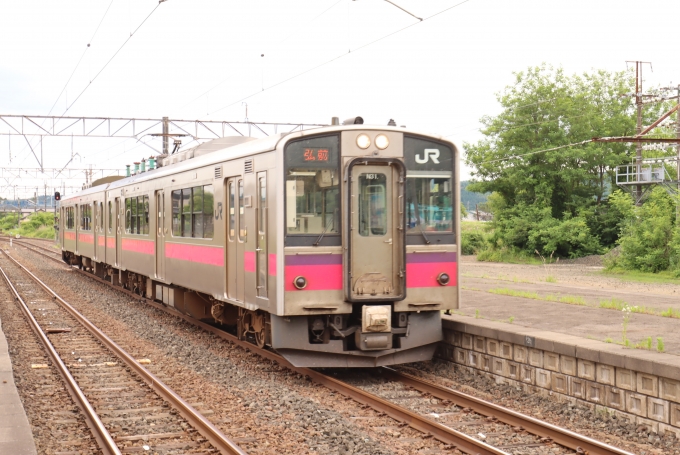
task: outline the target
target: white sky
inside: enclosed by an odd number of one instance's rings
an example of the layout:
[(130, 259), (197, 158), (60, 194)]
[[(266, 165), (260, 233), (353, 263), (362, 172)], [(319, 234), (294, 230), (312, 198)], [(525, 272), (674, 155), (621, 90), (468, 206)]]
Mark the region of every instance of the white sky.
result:
[[(160, 5), (154, 0), (26, 0), (3, 3), (0, 31), (0, 114), (46, 115), (62, 115), (69, 104), (90, 84), (66, 115), (83, 116), (228, 120), (244, 120), (246, 98), (250, 121), (328, 123), (332, 117), (363, 116), (367, 123), (384, 124), (393, 117), (399, 125), (449, 136), (458, 143), (480, 139), (478, 118), (500, 112), (494, 95), (513, 81), (512, 73), (545, 62), (577, 74), (594, 68), (615, 71), (626, 69), (626, 60), (652, 61), (653, 73), (645, 67), (645, 87), (680, 82), (677, 24), (680, 8), (678, 0), (625, 1), (621, 0), (470, 0), (422, 23), (383, 0), (168, 0)], [(72, 167), (119, 168), (149, 155), (150, 150), (133, 140), (74, 138), (73, 150), (84, 157)], [(0, 140), (0, 167), (39, 167), (22, 137), (1, 135)], [(45, 167), (63, 167), (71, 157), (70, 138), (46, 138), (43, 143)], [(463, 0), (394, 1), (424, 19)], [(0, 196), (14, 195), (8, 185), (43, 186), (43, 179), (0, 179)], [(156, 10), (94, 81), (88, 84), (156, 5)], [(85, 49), (85, 55), (63, 95), (59, 96)], [(411, 24), (416, 25), (367, 46), (362, 46)], [(19, 190), (17, 195), (32, 196), (34, 190)], [(51, 187), (61, 185), (61, 180), (46, 182)], [(0, 134), (10, 129), (0, 121)], [(306, 71), (302, 75), (274, 87), (278, 83)], [(160, 150), (159, 139), (149, 143)]]

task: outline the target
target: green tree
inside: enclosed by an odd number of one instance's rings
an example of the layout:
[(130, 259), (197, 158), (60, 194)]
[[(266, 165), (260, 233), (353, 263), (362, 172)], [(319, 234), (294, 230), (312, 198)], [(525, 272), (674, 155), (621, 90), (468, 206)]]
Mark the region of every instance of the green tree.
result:
[[(472, 191), (494, 193), (496, 200), (488, 200), (494, 215), (494, 244), (532, 252), (537, 250), (544, 254), (554, 253), (570, 257), (600, 252), (601, 246), (612, 246), (619, 235), (615, 215), (606, 202), (606, 196), (616, 184), (615, 166), (629, 162), (634, 153), (634, 147), (627, 144), (593, 142), (577, 145), (594, 137), (627, 136), (636, 133), (635, 107), (630, 97), (619, 95), (633, 91), (634, 81), (630, 72), (593, 71), (582, 75), (566, 76), (563, 71), (544, 64), (515, 74), (515, 82), (496, 96), (502, 108), (500, 115), (482, 117), (484, 139), (474, 144), (466, 144), (466, 162), (471, 168), (474, 181), (467, 188)], [(643, 124), (650, 124), (661, 112), (666, 105), (650, 105), (645, 109)]]

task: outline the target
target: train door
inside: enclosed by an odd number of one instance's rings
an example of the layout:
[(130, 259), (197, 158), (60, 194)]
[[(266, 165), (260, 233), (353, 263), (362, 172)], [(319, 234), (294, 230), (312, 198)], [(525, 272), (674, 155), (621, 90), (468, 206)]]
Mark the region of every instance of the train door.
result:
[(156, 191), (156, 211), (157, 215), (156, 222), (156, 277), (162, 280), (165, 276), (165, 259), (164, 248), (165, 236), (167, 232), (167, 228), (165, 222), (165, 204), (164, 191)]
[(257, 172), (257, 190), (256, 223), (257, 230), (256, 249), (256, 294), (257, 298), (267, 298), (268, 259), (267, 236), (267, 222), (268, 218), (267, 201), (267, 183), (266, 172)]
[(91, 224), (93, 235), (93, 260), (98, 261), (99, 254), (98, 239), (100, 235), (99, 228), (99, 219), (101, 215), (99, 208), (99, 203), (95, 200), (92, 204), (92, 217)]
[(374, 163), (351, 165), (350, 206), (351, 227), (350, 232), (350, 250), (349, 293), (351, 299), (378, 299), (395, 300), (404, 296), (404, 246), (400, 239), (403, 235), (403, 173), (398, 162), (389, 161)]
[(231, 178), (227, 180), (227, 229), (227, 296), (232, 299), (243, 302), (245, 299), (245, 275), (244, 266), (245, 244), (247, 233), (245, 222), (244, 189), (244, 183), (242, 178)]
[(122, 226), (123, 218), (121, 215), (121, 202), (120, 197), (116, 197), (114, 206), (115, 210), (115, 239), (116, 247), (115, 264), (118, 268), (120, 266), (122, 258)]

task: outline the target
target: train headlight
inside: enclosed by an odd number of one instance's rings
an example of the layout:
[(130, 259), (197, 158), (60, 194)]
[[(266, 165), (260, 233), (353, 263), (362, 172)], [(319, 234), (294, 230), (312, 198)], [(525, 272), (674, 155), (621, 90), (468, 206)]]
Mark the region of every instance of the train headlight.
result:
[(307, 279), (301, 276), (297, 276), (294, 280), (293, 284), (297, 289), (301, 290), (307, 287)]
[(371, 141), (368, 135), (363, 133), (358, 136), (356, 140), (357, 146), (361, 149), (366, 149), (370, 146), (371, 142)]
[(379, 134), (375, 139), (375, 144), (378, 149), (382, 150), (386, 149), (389, 145), (389, 140), (387, 136), (383, 134)]
[(443, 286), (447, 285), (450, 281), (450, 276), (446, 273), (440, 273), (438, 277), (437, 278), (438, 283)]

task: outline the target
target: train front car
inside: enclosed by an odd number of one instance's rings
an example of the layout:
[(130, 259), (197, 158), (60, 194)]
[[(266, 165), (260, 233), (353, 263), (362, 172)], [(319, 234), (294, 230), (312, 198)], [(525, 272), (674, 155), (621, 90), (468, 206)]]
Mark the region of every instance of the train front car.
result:
[(441, 311), (458, 308), (459, 294), (458, 280), (459, 210), (458, 151), (454, 144), (439, 138), (411, 133), (405, 130), (354, 125), (306, 134), (284, 143), (279, 164), (284, 174), (278, 213), (282, 214), (283, 233), (279, 240), (279, 257), (284, 256), (278, 271), (284, 275), (277, 285), (284, 296), (276, 313), (271, 315), (271, 345), (296, 366), (336, 367), (370, 367), (431, 359), (442, 336)]

